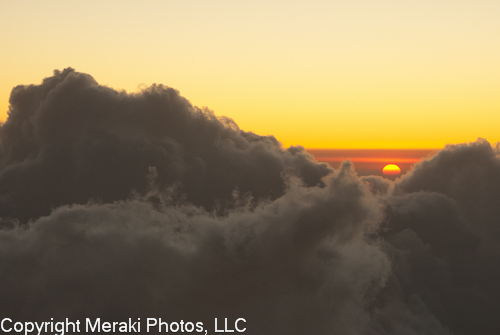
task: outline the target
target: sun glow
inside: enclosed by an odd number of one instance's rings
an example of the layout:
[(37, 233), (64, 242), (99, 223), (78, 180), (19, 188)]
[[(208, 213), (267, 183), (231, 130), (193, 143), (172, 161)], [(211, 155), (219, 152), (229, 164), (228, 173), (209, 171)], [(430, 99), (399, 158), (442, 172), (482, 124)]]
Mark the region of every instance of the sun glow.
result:
[(384, 175), (389, 176), (395, 176), (400, 174), (401, 172), (401, 170), (397, 165), (393, 164), (389, 164), (385, 166), (384, 165), (383, 171), (382, 169)]
[(439, 149), (448, 144), (475, 141), (479, 136), (493, 142), (499, 141), (500, 105), (498, 94), (500, 87), (500, 46), (498, 42), (500, 1), (454, 1), (452, 11), (447, 1), (283, 1), (101, 1), (53, 1), (0, 1), (0, 43), (6, 52), (0, 53), (0, 121), (6, 121), (11, 89), (18, 85), (38, 84), (54, 70), (70, 67), (93, 76), (99, 84), (131, 92), (159, 83), (175, 88), (195, 106), (210, 108), (217, 115), (231, 117), (242, 130), (276, 137), (284, 146), (299, 145), (309, 148), (382, 149)]

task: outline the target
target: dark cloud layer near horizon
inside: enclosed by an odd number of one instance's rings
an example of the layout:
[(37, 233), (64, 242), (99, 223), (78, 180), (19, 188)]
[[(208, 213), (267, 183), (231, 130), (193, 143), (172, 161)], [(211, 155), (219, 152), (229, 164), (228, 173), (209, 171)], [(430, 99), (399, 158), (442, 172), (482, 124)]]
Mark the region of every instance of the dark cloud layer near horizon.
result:
[(211, 111), (194, 107), (174, 89), (157, 84), (131, 95), (98, 84), (91, 76), (66, 69), (44, 79), (41, 85), (18, 86), (12, 90), (8, 119), (0, 128), (0, 316), (25, 321), (95, 317), (116, 321), (132, 318), (160, 317), (170, 321), (202, 321), (213, 334), (213, 318), (246, 318), (248, 334), (498, 334), (500, 330), (500, 218), (500, 161), (497, 149), (484, 140), (445, 148), (394, 182), (377, 176), (359, 177), (348, 161), (335, 171), (317, 162), (301, 147), (283, 148), (275, 138), (241, 131), (232, 120), (215, 116)]

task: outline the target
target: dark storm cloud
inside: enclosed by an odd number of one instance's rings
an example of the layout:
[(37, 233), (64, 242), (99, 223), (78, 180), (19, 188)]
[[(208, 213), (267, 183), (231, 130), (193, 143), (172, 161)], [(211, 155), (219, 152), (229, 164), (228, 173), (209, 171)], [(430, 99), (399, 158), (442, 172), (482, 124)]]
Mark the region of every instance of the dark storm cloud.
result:
[(253, 334), (306, 333), (326, 334), (330, 332), (349, 333), (362, 315), (366, 295), (375, 293), (382, 287), (390, 269), (389, 261), (376, 243), (368, 243), (364, 238), (365, 232), (374, 230), (382, 214), (382, 208), (364, 185), (351, 175), (348, 165), (345, 170), (326, 180), (326, 187), (307, 189), (292, 180), (285, 195), (272, 202), (260, 205), (250, 212), (244, 206), (221, 218), (191, 205), (173, 206), (161, 201), (154, 207), (142, 198), (104, 205), (77, 205), (59, 208), (48, 217), (40, 218), (26, 229), (21, 226), (0, 232), (2, 271), (0, 275), (0, 286), (9, 290), (0, 290), (1, 314), (31, 319), (78, 317), (86, 316), (113, 319), (133, 316), (205, 321), (212, 329), (214, 317), (245, 317)]
[(387, 244), (387, 251), (393, 260), (393, 275), (380, 295), (387, 301), (381, 311), (385, 319), (397, 320), (402, 312), (396, 308), (383, 309), (393, 305), (401, 305), (401, 301), (414, 302), (426, 307), (426, 311), (452, 334), (497, 334), (500, 330), (500, 324), (497, 316), (500, 311), (500, 288), (497, 283), (500, 276), (500, 239), (498, 233), (500, 226), (499, 212), (500, 160), (495, 149), (486, 141), (480, 140), (474, 143), (449, 146), (430, 159), (422, 162), (411, 172), (395, 184), (394, 194), (385, 199), (387, 220), (382, 235)]
[(213, 210), (217, 204), (230, 200), (234, 191), (253, 197), (256, 201), (267, 198), (275, 199), (284, 193), (283, 174), (290, 173), (300, 177), (307, 186), (316, 186), (330, 170), (326, 165), (313, 164), (303, 148), (294, 147), (284, 151), (273, 136), (265, 137), (239, 130), (235, 123), (227, 118), (217, 118), (211, 111), (195, 108), (174, 89), (156, 84), (137, 94), (129, 94), (98, 85), (92, 77), (68, 68), (61, 72), (55, 71), (53, 77), (46, 78), (41, 85), (19, 86), (13, 89), (10, 100), (9, 117), (0, 130), (1, 147), (0, 160), (0, 216), (18, 218), (24, 221), (49, 214), (49, 209), (62, 205), (75, 203), (84, 204), (92, 197), (107, 202), (126, 199), (132, 190), (143, 191), (147, 185), (148, 167), (155, 167), (159, 186), (178, 184), (178, 193), (194, 204)]
[(26, 321), (95, 317), (111, 321), (155, 317), (171, 321), (201, 321), (213, 333), (214, 318), (247, 318), (248, 334), (498, 334), (500, 306), (500, 252), (498, 206), (500, 173), (497, 152), (485, 141), (446, 148), (395, 182), (379, 177), (358, 177), (348, 161), (336, 172), (316, 162), (300, 146), (284, 150), (275, 139), (241, 131), (231, 120), (214, 116), (212, 112), (194, 107), (175, 90), (157, 84), (135, 95), (99, 86), (91, 76), (67, 69), (45, 79), (41, 85), (19, 86), (12, 91), (9, 118), (0, 129), (0, 316)]
[(456, 201), (462, 213), (468, 220), (475, 231), (486, 237), (490, 237), (498, 241), (500, 240), (500, 225), (498, 224), (500, 216), (500, 180), (500, 160), (498, 156), (498, 145), (495, 149), (486, 140), (479, 140), (473, 143), (450, 146), (436, 154), (432, 159), (423, 161), (405, 178), (395, 185), (397, 192), (414, 192), (418, 191), (439, 192)]

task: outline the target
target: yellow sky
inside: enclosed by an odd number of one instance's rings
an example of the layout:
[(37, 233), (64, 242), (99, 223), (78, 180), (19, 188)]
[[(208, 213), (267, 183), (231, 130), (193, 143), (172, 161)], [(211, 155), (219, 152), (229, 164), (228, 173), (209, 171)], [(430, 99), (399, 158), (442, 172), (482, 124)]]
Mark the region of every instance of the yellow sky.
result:
[(273, 134), (286, 146), (294, 144), (318, 148), (438, 148), (448, 143), (468, 142), (482, 136), (492, 142), (500, 141), (500, 0), (443, 0), (261, 1), (195, 1), (191, 0), (175, 1), (44, 1), (0, 0), (0, 118), (5, 119), (10, 91), (14, 85), (39, 83), (56, 69), (68, 67), (91, 74), (101, 84), (133, 92), (141, 85), (162, 83), (177, 89), (196, 106), (209, 106), (216, 114), (232, 117), (241, 128), (263, 135)]

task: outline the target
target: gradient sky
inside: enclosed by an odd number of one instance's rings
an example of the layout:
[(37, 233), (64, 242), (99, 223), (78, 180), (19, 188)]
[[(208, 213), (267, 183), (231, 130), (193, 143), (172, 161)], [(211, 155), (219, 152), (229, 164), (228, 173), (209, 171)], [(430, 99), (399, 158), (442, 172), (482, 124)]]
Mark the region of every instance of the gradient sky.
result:
[(315, 156), (316, 160), (327, 163), (337, 170), (340, 167), (342, 162), (349, 159), (354, 166), (359, 175), (382, 175), (382, 170), (385, 165), (390, 164), (395, 164), (400, 167), (402, 174), (406, 173), (416, 163), (435, 154), (435, 150), (430, 149), (371, 149), (367, 150), (359, 149), (308, 149), (307, 151)]
[(439, 148), (448, 143), (468, 142), (482, 136), (491, 142), (499, 141), (500, 107), (500, 4), (498, 0), (467, 1), (461, 0), (424, 1), (390, 0), (319, 1), (41, 1), (0, 1), (0, 119), (5, 119), (10, 91), (14, 85), (39, 83), (56, 69), (68, 67), (91, 74), (101, 84), (132, 92), (145, 85), (162, 83), (175, 88), (195, 105), (210, 107), (216, 114), (232, 117), (241, 128), (263, 135), (273, 134), (286, 146), (298, 144), (311, 148)]

